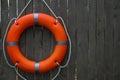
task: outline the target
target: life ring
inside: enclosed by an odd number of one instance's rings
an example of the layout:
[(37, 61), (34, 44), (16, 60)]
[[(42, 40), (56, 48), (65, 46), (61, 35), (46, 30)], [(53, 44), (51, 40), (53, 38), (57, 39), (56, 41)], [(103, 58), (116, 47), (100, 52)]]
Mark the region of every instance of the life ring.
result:
[[(18, 64), (16, 66), (20, 69), (27, 72), (33, 73), (37, 72), (42, 73), (47, 72), (53, 69), (59, 65), (56, 63), (61, 63), (66, 53), (67, 49), (67, 36), (65, 31), (63, 27), (58, 21), (56, 23), (56, 19), (48, 15), (41, 13), (31, 13), (33, 14), (29, 14), (24, 16), (20, 18), (14, 23), (12, 25), (10, 28), (6, 37), (6, 49), (9, 56), (13, 63), (16, 64), (16, 63)], [(57, 43), (54, 50), (53, 49), (53, 53), (46, 59), (39, 62), (36, 62), (28, 59), (24, 56), (20, 50), (20, 48), (18, 44), (19, 42), (20, 37), (23, 31), (31, 26), (35, 25), (38, 24), (39, 26), (43, 26), (52, 32)]]

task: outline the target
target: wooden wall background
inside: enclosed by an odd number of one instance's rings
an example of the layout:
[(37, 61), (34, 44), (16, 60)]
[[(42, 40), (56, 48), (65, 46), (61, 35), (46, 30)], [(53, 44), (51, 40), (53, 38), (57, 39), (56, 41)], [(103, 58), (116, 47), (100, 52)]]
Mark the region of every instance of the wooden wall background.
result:
[[(64, 0), (46, 0), (47, 2), (55, 12), (57, 15), (62, 16), (65, 21), (66, 24), (72, 41), (72, 54), (71, 59), (69, 64), (66, 68), (62, 70), (60, 74), (56, 79), (57, 80), (120, 80), (120, 0), (68, 0), (70, 1)], [(20, 42), (21, 50), (23, 51), (24, 55), (30, 59), (35, 60), (37, 61), (45, 58), (48, 57), (54, 48), (55, 43), (54, 39), (52, 35), (49, 31), (45, 29), (40, 27), (35, 26), (31, 28), (30, 28), (24, 32), (21, 38)], [(0, 28), (0, 60), (0, 80), (16, 80), (17, 75), (16, 75), (14, 70), (8, 67), (6, 63), (5, 62), (2, 51), (2, 38), (4, 34), (7, 25), (10, 19), (17, 16), (18, 13), (22, 10), (25, 5), (29, 0), (9, 0), (9, 4), (7, 0), (0, 0), (1, 2), (1, 14), (0, 19), (1, 17)], [(45, 13), (51, 15), (50, 11), (47, 8), (42, 1), (43, 0), (33, 0), (32, 2), (23, 15), (34, 12), (40, 12)], [(44, 74), (31, 74), (23, 72), (20, 70), (18, 71), (22, 74), (29, 80), (49, 80), (54, 76), (57, 71), (57, 69), (56, 69), (52, 71)], [(64, 64), (67, 58), (67, 56), (66, 55), (65, 59), (62, 64)], [(19, 78), (19, 80), (23, 80), (21, 79)]]

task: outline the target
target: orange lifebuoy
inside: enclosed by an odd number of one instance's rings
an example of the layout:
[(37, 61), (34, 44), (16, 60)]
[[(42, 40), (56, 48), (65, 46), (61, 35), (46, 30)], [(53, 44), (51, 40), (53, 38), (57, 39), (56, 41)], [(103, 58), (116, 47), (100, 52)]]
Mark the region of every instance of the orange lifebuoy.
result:
[[(57, 20), (52, 17), (48, 15), (41, 13), (37, 14), (39, 13), (32, 13), (34, 14), (29, 14), (22, 17), (17, 20), (10, 28), (7, 35), (6, 40), (6, 49), (9, 56), (13, 63), (16, 64), (17, 62), (17, 67), (24, 71), (32, 73), (35, 73), (37, 71), (41, 73), (43, 73), (51, 70), (58, 66), (56, 63), (56, 62), (61, 63), (66, 53), (67, 49), (67, 36), (65, 31), (61, 24), (58, 22), (55, 21)], [(56, 41), (57, 41), (57, 43), (53, 52), (48, 58), (39, 62), (37, 62), (30, 60), (25, 57), (24, 56), (20, 50), (20, 48), (18, 44), (19, 42), (20, 37), (23, 31), (31, 26), (35, 25), (36, 24), (40, 25), (38, 26), (43, 26), (52, 32), (54, 36)]]

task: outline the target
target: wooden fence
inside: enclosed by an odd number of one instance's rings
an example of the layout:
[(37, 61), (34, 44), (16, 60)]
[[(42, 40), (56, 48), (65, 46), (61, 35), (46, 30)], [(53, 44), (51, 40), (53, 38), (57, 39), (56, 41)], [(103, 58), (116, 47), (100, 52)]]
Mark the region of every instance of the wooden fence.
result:
[[(46, 0), (46, 1), (57, 15), (62, 17), (65, 21), (69, 33), (72, 41), (72, 53), (70, 62), (68, 66), (61, 71), (59, 75), (55, 80), (120, 80), (120, 26), (120, 0)], [(34, 27), (27, 29), (22, 35), (20, 41), (20, 47), (22, 51), (26, 57), (32, 60), (38, 61), (44, 59), (49, 56), (52, 51), (53, 51), (55, 43), (53, 36), (49, 31), (41, 27), (34, 26)], [(23, 80), (17, 76), (14, 70), (9, 67), (8, 66), (5, 62), (2, 51), (2, 39), (6, 29), (6, 27), (10, 19), (17, 16), (21, 11), (29, 0), (0, 0), (1, 1), (0, 10), (0, 39), (0, 80), (16, 80), (17, 77), (19, 80)], [(32, 2), (23, 14), (23, 15), (35, 12), (45, 13), (53, 16), (50, 12), (49, 10), (42, 1), (43, 0), (32, 0)], [(50, 80), (56, 73), (58, 69), (57, 67), (56, 69), (47, 73), (43, 74), (31, 74), (18, 70), (19, 72), (29, 80)], [(61, 65), (64, 65), (67, 59), (68, 53), (65, 58), (65, 59)]]

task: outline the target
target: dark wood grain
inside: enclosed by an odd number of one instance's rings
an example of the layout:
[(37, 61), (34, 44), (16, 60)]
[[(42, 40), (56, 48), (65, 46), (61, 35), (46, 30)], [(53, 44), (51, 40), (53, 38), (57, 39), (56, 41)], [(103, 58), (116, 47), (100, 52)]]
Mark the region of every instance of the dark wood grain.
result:
[(112, 75), (114, 80), (119, 80), (120, 78), (120, 68), (119, 59), (120, 53), (119, 55), (120, 51), (119, 48), (120, 50), (120, 22), (119, 24), (120, 18), (120, 9), (119, 11), (120, 7), (120, 1), (118, 0), (115, 1), (113, 0), (113, 5), (112, 9), (113, 7), (112, 11), (113, 11), (112, 15), (114, 26), (113, 24), (114, 28), (114, 46), (113, 59), (113, 63), (112, 61), (113, 66), (113, 70)]
[[(2, 3), (1, 9), (2, 8), (5, 8), (3, 9), (2, 9), (2, 13), (1, 14), (6, 16), (1, 16), (2, 20), (0, 26), (1, 31), (1, 35), (2, 37), (5, 31), (6, 26), (8, 22), (8, 8), (7, 1), (3, 0), (2, 0), (1, 4)], [(9, 76), (9, 73), (7, 72), (9, 68), (6, 64), (7, 63), (3, 63), (5, 62), (4, 57), (2, 51), (0, 54), (0, 75), (1, 73), (0, 79), (2, 80), (4, 80), (2, 79), (7, 80), (7, 77), (5, 76)], [(3, 44), (0, 45), (1, 47), (2, 45)], [(6, 21), (6, 19), (7, 19), (7, 20)], [(1, 41), (2, 41), (2, 40), (1, 39)]]
[(77, 10), (79, 10), (77, 13), (77, 24), (76, 22), (77, 26), (77, 74), (78, 80), (88, 80), (88, 47), (89, 47), (88, 43), (89, 39), (89, 35), (88, 30), (89, 32), (88, 22), (88, 18), (89, 14), (88, 16), (89, 11), (89, 7), (88, 0), (80, 0), (78, 1), (77, 2)]
[(97, 12), (96, 9), (97, 11), (96, 7), (97, 3), (96, 5), (96, 0), (93, 0), (88, 2), (89, 6), (88, 5), (89, 13), (88, 22), (89, 26), (88, 24), (89, 30), (89, 38), (88, 45), (89, 43), (88, 56), (88, 79), (91, 80), (95, 80), (96, 74), (96, 38), (97, 40), (96, 35), (96, 31), (97, 27), (95, 26), (97, 26), (96, 21), (97, 23), (96, 19), (97, 15), (96, 16)]
[[(115, 35), (114, 34), (116, 33), (116, 31), (114, 32), (114, 24), (115, 26), (114, 19), (114, 2), (113, 4), (114, 0), (111, 0), (110, 2), (107, 0), (105, 2), (105, 11), (106, 19), (105, 34), (105, 56), (104, 54), (105, 58), (105, 66), (104, 64), (105, 68), (105, 78), (111, 80), (118, 80), (114, 78), (114, 73), (117, 73), (115, 72), (114, 71), (113, 66), (115, 66), (113, 65), (117, 63), (114, 63), (113, 57), (115, 52), (114, 53), (115, 49), (114, 51), (114, 44), (115, 46), (114, 42), (114, 38), (117, 38), (113, 36)], [(119, 52), (119, 50), (116, 51)]]
[(68, 6), (66, 3), (67, 7), (67, 9), (65, 11), (67, 12), (66, 16), (67, 14), (67, 17), (65, 17), (65, 21), (66, 21), (67, 28), (69, 28), (68, 31), (69, 32), (72, 44), (71, 57), (69, 64), (67, 67), (67, 80), (72, 80), (76, 79), (77, 73), (77, 72), (74, 71), (77, 69), (76, 65), (77, 67), (76, 61), (77, 63), (77, 58), (76, 60), (77, 54), (77, 49), (76, 51), (77, 47), (76, 44), (77, 46), (77, 40), (76, 42), (77, 36), (77, 25), (78, 27), (77, 22), (77, 14), (76, 16), (77, 12), (76, 6), (77, 2), (76, 0), (69, 0), (68, 2)]
[(107, 54), (105, 52), (105, 21), (104, 6), (104, 0), (100, 0), (102, 1), (97, 1), (97, 11), (96, 18), (97, 16), (96, 21), (97, 21), (96, 30), (96, 79), (101, 80), (101, 79), (105, 79), (105, 72), (104, 74), (105, 68), (105, 56), (103, 55)]
[[(15, 0), (13, 0), (12, 4), (10, 1), (9, 5), (9, 9), (8, 6), (8, 2), (3, 0), (2, 1), (2, 15), (6, 15), (4, 16), (2, 16), (2, 23), (1, 21), (2, 24), (1, 25), (2, 29), (1, 27), (2, 33), (2, 37), (5, 31), (5, 29), (7, 25), (9, 20), (14, 16), (15, 18), (16, 14), (17, 13), (13, 13), (13, 14), (11, 13), (16, 11), (16, 9), (10, 9), (14, 7), (15, 7), (16, 3), (15, 5)], [(1, 66), (1, 73), (2, 75), (0, 79), (2, 79), (7, 80), (9, 76), (9, 79), (14, 80), (16, 75), (15, 74), (14, 70), (9, 68), (7, 64), (5, 62), (3, 55), (1, 55), (1, 62), (3, 63), (0, 64)], [(4, 11), (3, 9), (4, 7)], [(9, 59), (8, 58), (8, 60), (9, 60)], [(6, 78), (6, 76), (7, 76), (7, 77)]]

